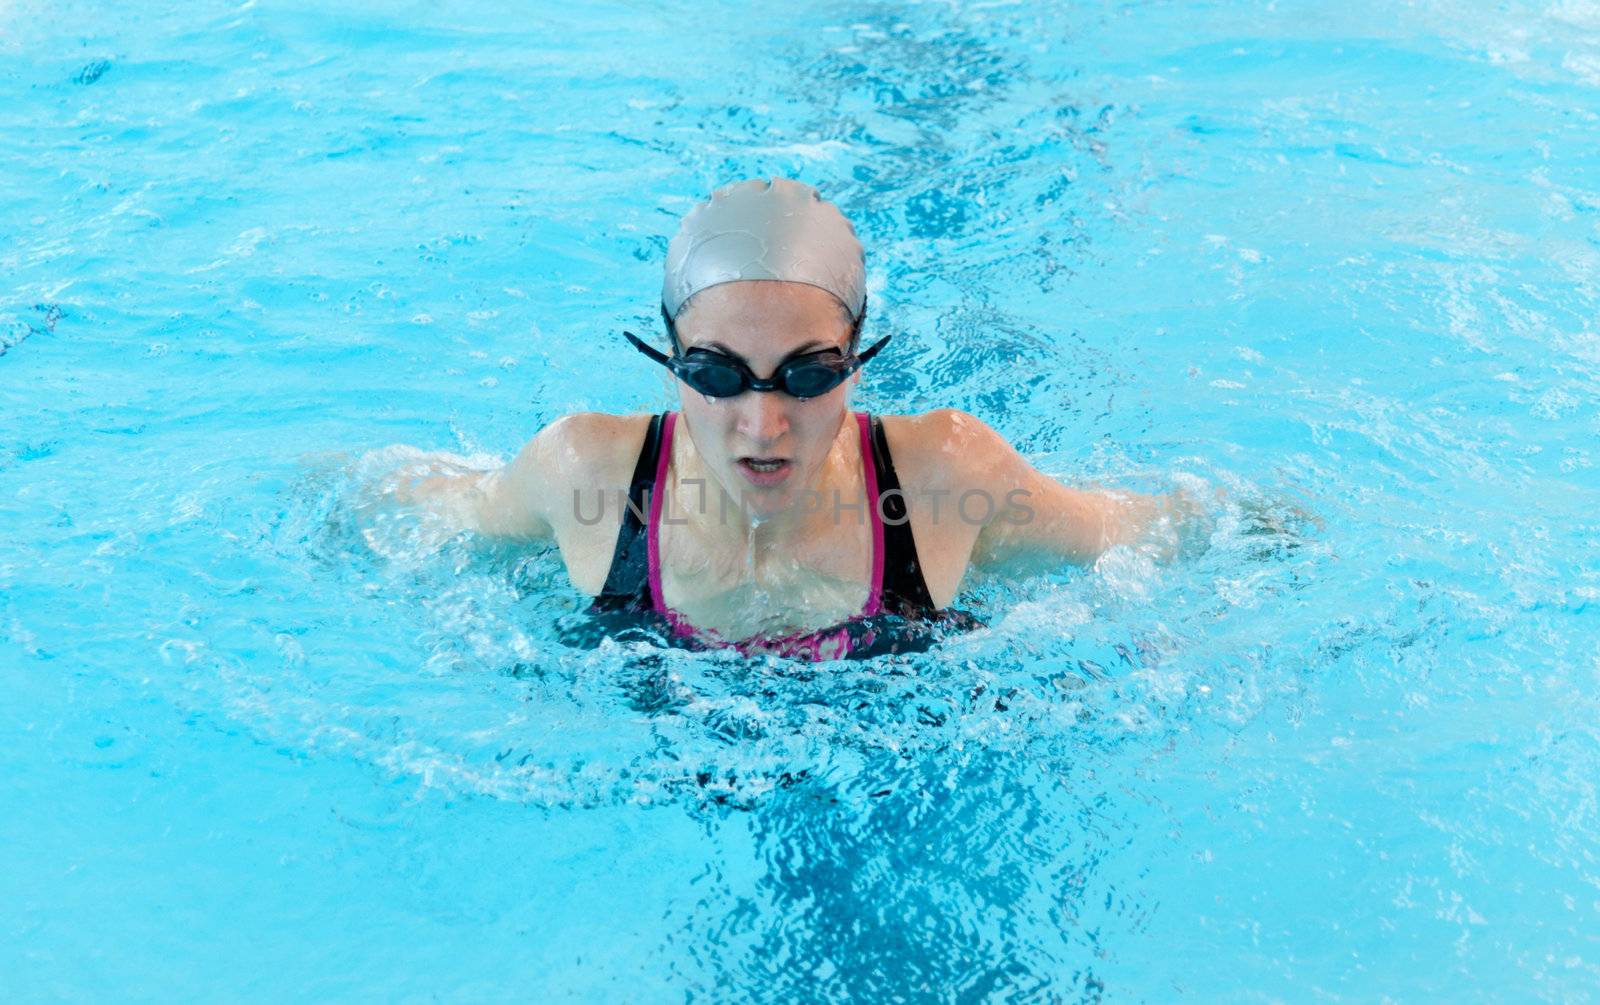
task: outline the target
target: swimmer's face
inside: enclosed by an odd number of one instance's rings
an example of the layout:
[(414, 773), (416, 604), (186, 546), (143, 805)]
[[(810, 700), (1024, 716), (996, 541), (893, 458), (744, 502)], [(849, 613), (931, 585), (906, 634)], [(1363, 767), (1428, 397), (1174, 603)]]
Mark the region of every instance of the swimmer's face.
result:
[[(801, 400), (782, 392), (747, 391), (731, 398), (709, 398), (679, 382), (681, 411), (699, 454), (733, 500), (745, 499), (747, 512), (758, 519), (776, 514), (800, 501), (804, 489), (815, 482), (845, 419), (849, 392), (859, 376), (855, 375), (824, 395)], [(827, 291), (809, 285), (778, 281), (739, 281), (712, 286), (697, 293), (675, 319), (679, 342), (684, 354), (697, 347), (738, 357), (757, 378), (770, 379), (779, 366), (794, 356), (831, 349), (847, 353), (851, 324), (847, 309)]]

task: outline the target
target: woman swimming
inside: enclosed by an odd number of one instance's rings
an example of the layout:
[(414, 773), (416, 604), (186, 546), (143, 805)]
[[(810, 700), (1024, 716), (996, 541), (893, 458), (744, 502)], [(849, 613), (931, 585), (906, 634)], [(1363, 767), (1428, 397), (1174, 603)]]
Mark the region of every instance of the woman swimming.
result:
[(686, 215), (668, 249), (662, 304), (670, 355), (624, 332), (634, 347), (677, 377), (681, 409), (656, 415), (569, 414), (547, 425), (505, 467), (488, 472), (437, 464), (424, 476), (395, 485), (397, 500), (423, 504), (458, 527), (493, 536), (555, 540), (573, 586), (594, 598), (594, 611), (627, 611), (656, 618), (675, 639), (815, 660), (896, 649), (889, 625), (964, 621), (950, 606), (969, 566), (999, 566), (1029, 557), (1085, 563), (1189, 509), (1183, 499), (1072, 489), (1039, 472), (992, 428), (966, 412), (944, 408), (920, 415), (876, 416), (849, 410), (849, 393), (889, 337), (861, 350), (858, 342), (866, 310), (864, 255), (850, 222), (812, 187), (776, 178), (728, 184)]

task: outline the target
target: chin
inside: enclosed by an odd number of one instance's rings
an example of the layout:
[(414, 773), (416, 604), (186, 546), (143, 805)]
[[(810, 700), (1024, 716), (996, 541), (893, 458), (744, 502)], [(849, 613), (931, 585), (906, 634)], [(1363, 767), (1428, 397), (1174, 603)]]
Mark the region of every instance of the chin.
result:
[(763, 519), (776, 516), (788, 510), (794, 505), (796, 493), (786, 488), (776, 489), (765, 489), (746, 488), (744, 494), (744, 511), (752, 518)]
[(797, 478), (792, 475), (784, 484), (768, 488), (764, 488), (750, 484), (737, 472), (724, 476), (730, 512), (736, 512), (741, 503), (745, 514), (754, 519), (764, 519), (776, 516), (792, 508), (801, 496)]

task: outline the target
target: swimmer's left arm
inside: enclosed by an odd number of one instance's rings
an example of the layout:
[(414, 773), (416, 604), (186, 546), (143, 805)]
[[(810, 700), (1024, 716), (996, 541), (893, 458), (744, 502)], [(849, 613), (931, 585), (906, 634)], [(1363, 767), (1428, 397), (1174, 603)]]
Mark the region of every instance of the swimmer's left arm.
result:
[(1042, 558), (1055, 557), (1087, 565), (1113, 546), (1145, 542), (1154, 546), (1158, 558), (1170, 558), (1176, 551), (1173, 540), (1157, 540), (1153, 530), (1183, 522), (1197, 509), (1186, 495), (1151, 496), (1124, 491), (1074, 489), (1037, 470), (1006, 439), (978, 418), (957, 410), (942, 410), (947, 455), (961, 458), (959, 478), (963, 492), (977, 490), (986, 494), (993, 504), (971, 553), (974, 564), (992, 566), (1027, 557)]

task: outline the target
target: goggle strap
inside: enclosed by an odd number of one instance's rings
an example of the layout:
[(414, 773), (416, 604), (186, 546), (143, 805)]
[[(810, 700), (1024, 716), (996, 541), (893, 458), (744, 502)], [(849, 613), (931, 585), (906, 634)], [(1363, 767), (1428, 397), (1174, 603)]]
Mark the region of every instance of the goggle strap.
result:
[(653, 360), (672, 369), (672, 358), (651, 347), (643, 342), (631, 332), (624, 330), (623, 334), (628, 341), (641, 352)]
[(893, 333), (885, 336), (856, 357), (855, 364), (856, 367), (863, 365), (882, 349), (892, 339)]

